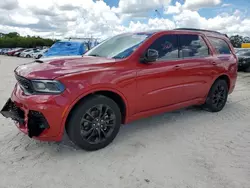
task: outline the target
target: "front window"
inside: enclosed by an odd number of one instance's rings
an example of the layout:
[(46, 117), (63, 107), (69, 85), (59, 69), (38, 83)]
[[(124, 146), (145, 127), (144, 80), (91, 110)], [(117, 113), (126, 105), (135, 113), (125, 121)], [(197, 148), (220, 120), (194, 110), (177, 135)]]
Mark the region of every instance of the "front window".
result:
[(150, 37), (150, 34), (134, 33), (132, 34), (124, 34), (116, 36), (113, 37), (109, 39), (98, 45), (83, 55), (88, 56), (93, 56), (109, 58), (122, 59), (127, 57), (131, 55), (146, 39)]

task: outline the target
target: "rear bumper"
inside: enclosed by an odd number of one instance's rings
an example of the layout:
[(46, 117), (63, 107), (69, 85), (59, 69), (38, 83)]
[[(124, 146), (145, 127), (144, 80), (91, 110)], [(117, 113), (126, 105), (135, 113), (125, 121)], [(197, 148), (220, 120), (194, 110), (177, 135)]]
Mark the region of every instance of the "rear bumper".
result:
[(62, 125), (64, 128), (64, 119), (63, 117), (65, 113), (65, 109), (67, 100), (62, 96), (58, 95), (58, 96), (53, 95), (49, 96), (50, 95), (25, 96), (19, 86), (17, 85), (14, 90), (12, 94), (10, 99), (6, 103), (0, 112), (5, 118), (10, 118), (15, 121), (16, 125), (19, 129), (21, 131), (26, 134), (30, 137), (36, 139), (46, 141), (61, 141), (63, 134), (62, 129)]

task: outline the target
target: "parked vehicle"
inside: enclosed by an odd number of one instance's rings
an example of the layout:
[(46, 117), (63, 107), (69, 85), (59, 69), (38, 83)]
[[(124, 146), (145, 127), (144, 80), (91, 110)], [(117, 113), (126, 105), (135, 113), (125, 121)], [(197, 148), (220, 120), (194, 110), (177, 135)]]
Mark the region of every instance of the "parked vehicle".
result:
[(34, 49), (27, 49), (23, 51), (20, 55), (20, 57), (32, 58), (30, 57), (32, 57), (32, 53), (34, 53)]
[(1, 55), (6, 55), (9, 51), (13, 50), (10, 48), (6, 48), (2, 50)]
[(19, 57), (20, 55), (25, 49), (22, 49), (20, 50), (16, 52), (15, 52), (13, 56)]
[(224, 108), (229, 94), (233, 92), (237, 77), (237, 58), (229, 39), (223, 34), (212, 31), (190, 29), (186, 28), (167, 31), (132, 33), (128, 33), (115, 36), (103, 42), (87, 52), (83, 57), (71, 57), (45, 61), (40, 61), (19, 66), (15, 70), (16, 84), (10, 99), (6, 103), (1, 111), (2, 116), (16, 120), (18, 128), (32, 138), (41, 140), (60, 141), (65, 130), (71, 140), (85, 150), (95, 150), (103, 148), (112, 142), (119, 130), (121, 124), (125, 124), (141, 118), (194, 105), (202, 105), (207, 111), (218, 112)]
[(47, 49), (41, 49), (43, 50), (39, 50), (38, 52), (32, 54), (32, 57), (36, 59), (40, 59), (43, 55), (45, 53), (49, 50)]
[(250, 49), (242, 51), (237, 51), (239, 52), (235, 54), (238, 56), (238, 70), (241, 71), (250, 72)]
[(14, 49), (8, 52), (7, 55), (10, 56), (15, 56), (13, 55), (17, 52), (19, 52), (23, 51), (23, 48), (17, 48), (15, 49)]
[(49, 48), (47, 52), (43, 54), (44, 59), (45, 58), (47, 57), (60, 56), (73, 56), (78, 55), (80, 56), (87, 51), (87, 47), (85, 43), (84, 42), (74, 41), (58, 41)]

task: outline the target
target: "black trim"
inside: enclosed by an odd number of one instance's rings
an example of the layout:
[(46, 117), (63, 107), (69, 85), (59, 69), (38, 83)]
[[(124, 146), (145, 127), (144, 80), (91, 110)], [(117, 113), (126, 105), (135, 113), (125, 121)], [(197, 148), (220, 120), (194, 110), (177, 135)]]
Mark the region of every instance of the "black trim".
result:
[(28, 116), (28, 136), (32, 138), (34, 136), (39, 136), (45, 129), (49, 128), (49, 125), (46, 119), (41, 112), (30, 110)]
[(210, 30), (201, 29), (189, 28), (177, 28), (173, 30), (182, 30), (195, 31), (205, 32), (209, 32), (218, 34), (226, 36), (226, 35), (216, 31)]
[(25, 93), (32, 94), (34, 93), (34, 91), (31, 80), (30, 80), (15, 73), (16, 80), (17, 80), (20, 86), (25, 92)]
[(12, 102), (11, 99), (8, 99), (8, 100), (0, 112), (0, 114), (1, 114), (6, 118), (10, 118), (15, 121), (16, 121), (21, 124), (24, 124), (25, 123), (24, 118), (25, 118), (24, 111), (20, 109), (20, 108), (15, 105), (16, 104)]

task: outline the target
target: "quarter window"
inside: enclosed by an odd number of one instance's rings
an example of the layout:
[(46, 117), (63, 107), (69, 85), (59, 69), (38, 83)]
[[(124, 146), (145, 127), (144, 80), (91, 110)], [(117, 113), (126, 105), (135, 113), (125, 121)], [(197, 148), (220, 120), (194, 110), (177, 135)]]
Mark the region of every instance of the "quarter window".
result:
[(198, 35), (187, 35), (183, 34), (185, 35), (179, 35), (180, 47), (180, 57), (184, 58), (197, 57), (205, 57), (209, 55), (209, 49), (202, 37)]
[(160, 37), (153, 42), (149, 48), (149, 49), (153, 49), (158, 51), (159, 55), (158, 61), (165, 60), (177, 59), (178, 57), (178, 48), (177, 35), (165, 35)]
[(216, 50), (219, 54), (231, 54), (231, 51), (228, 44), (227, 45), (226, 41), (223, 40), (218, 38), (208, 37), (210, 42), (211, 42), (212, 45)]

